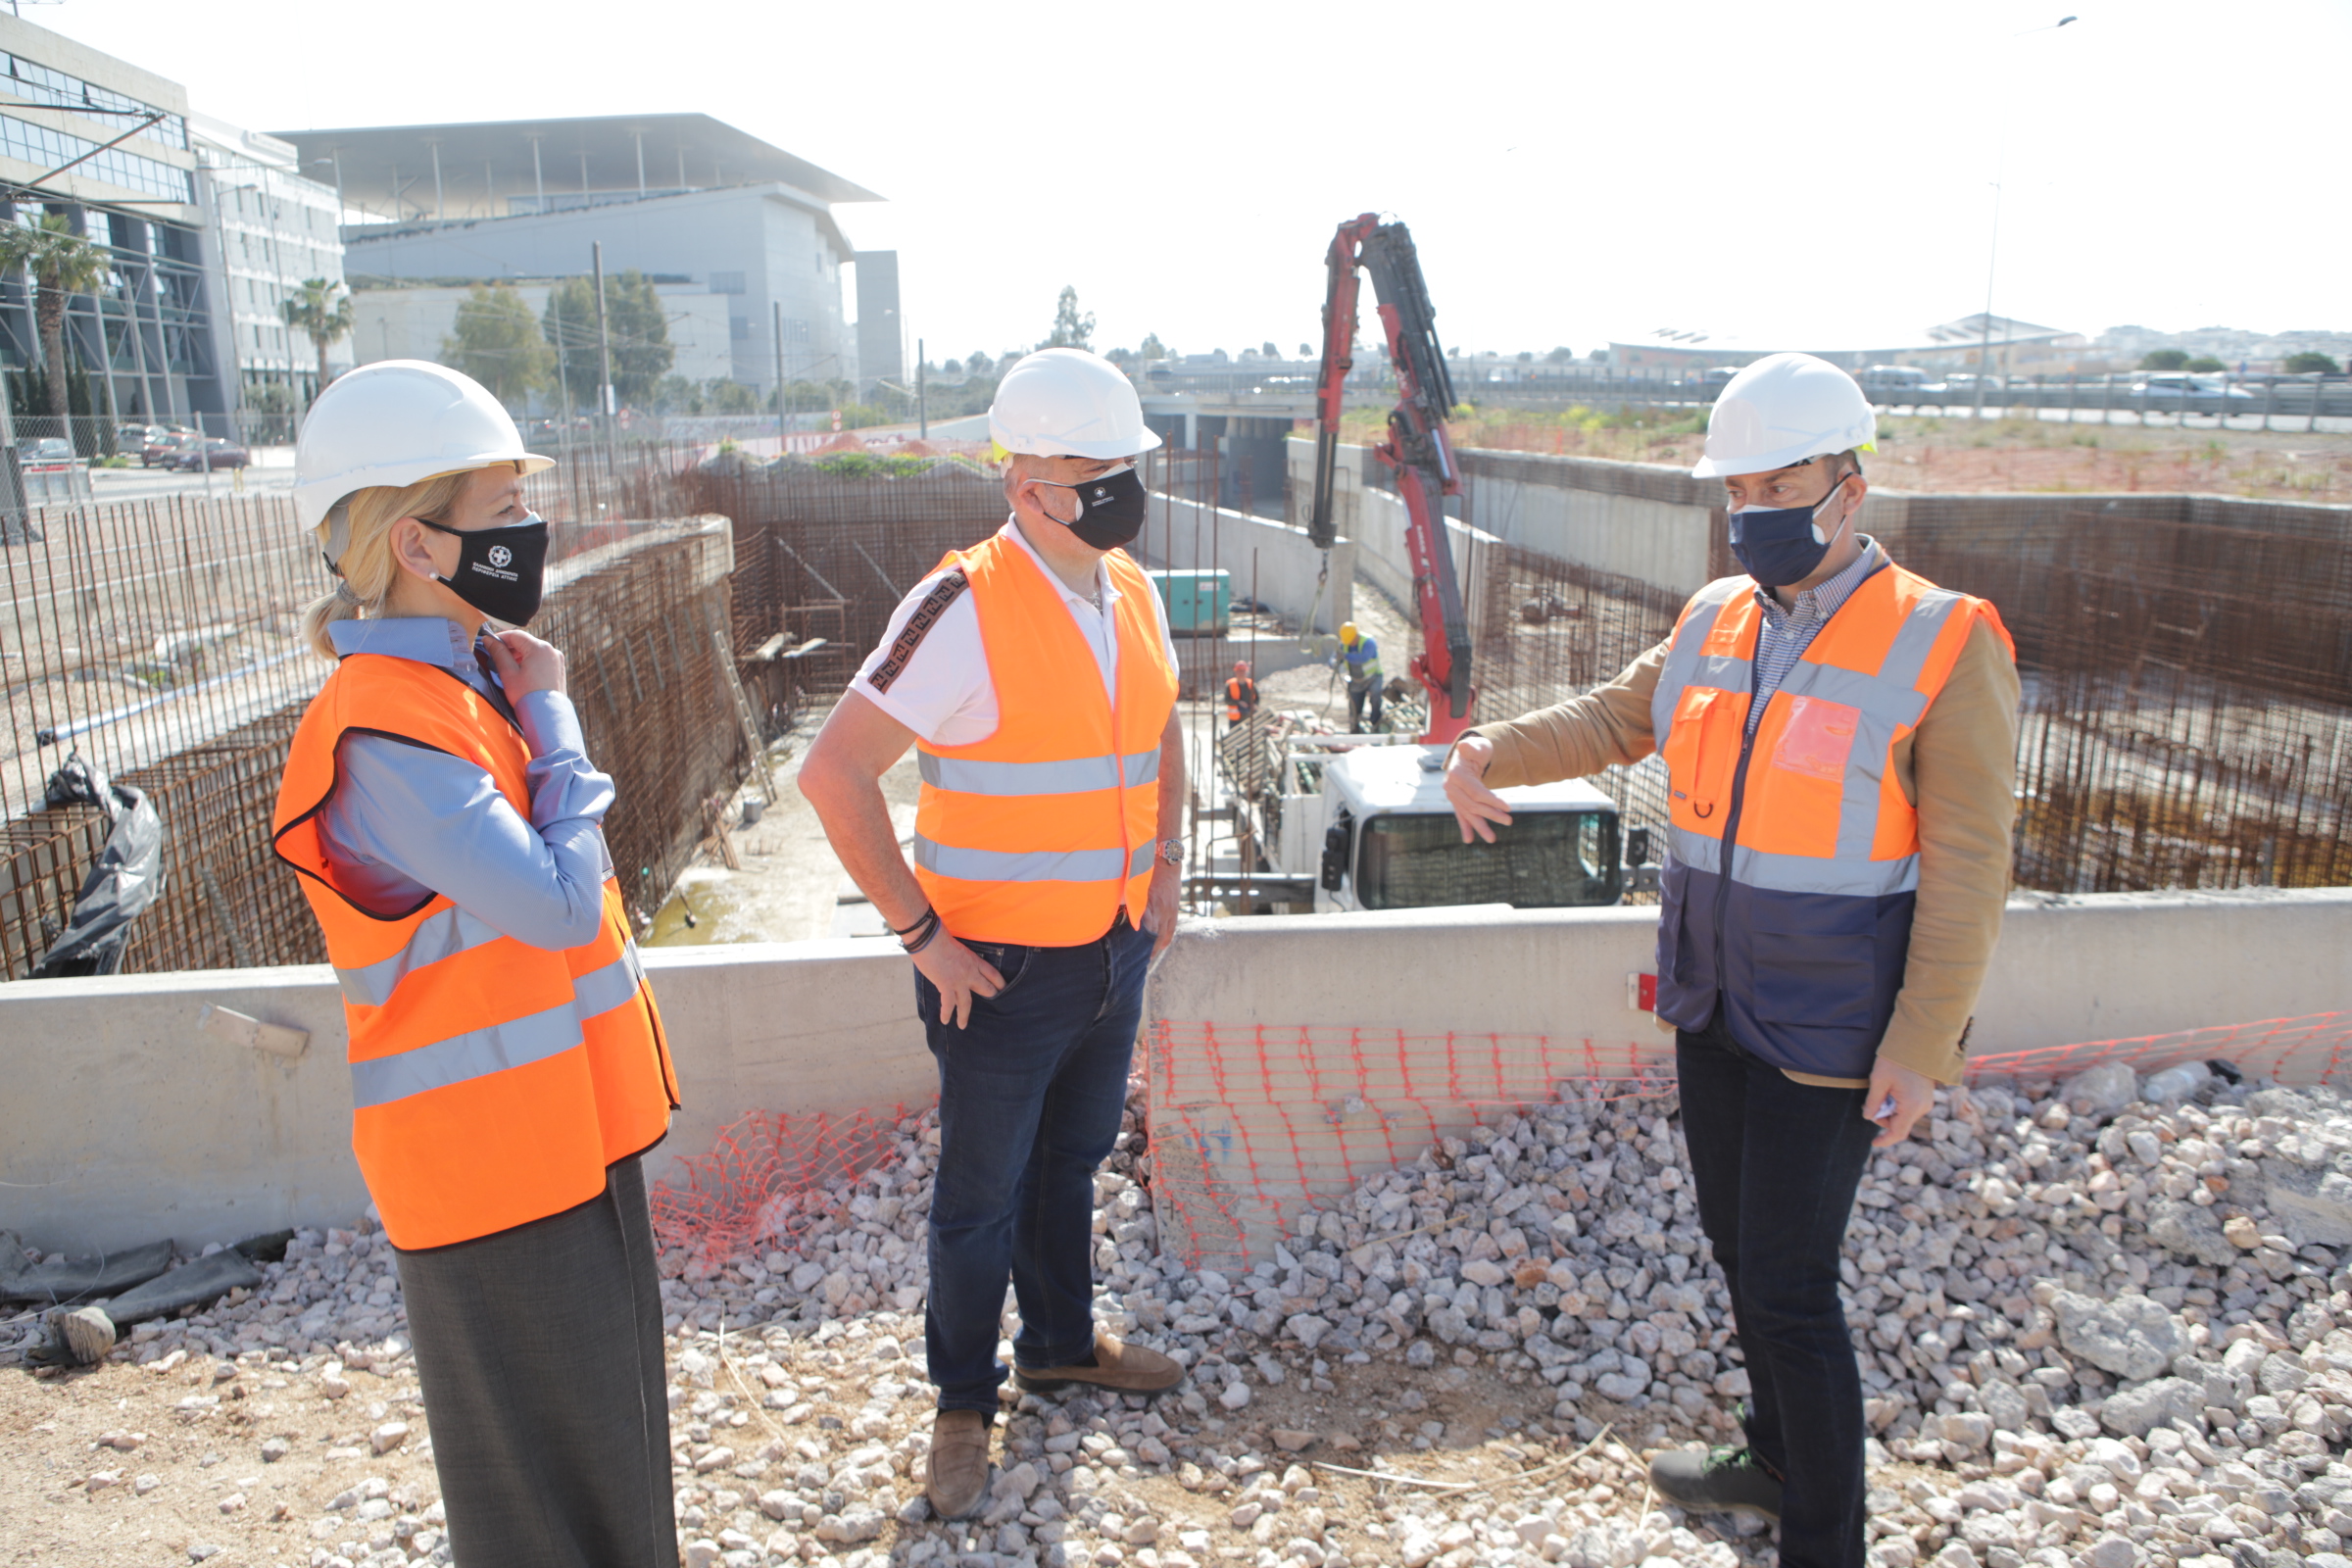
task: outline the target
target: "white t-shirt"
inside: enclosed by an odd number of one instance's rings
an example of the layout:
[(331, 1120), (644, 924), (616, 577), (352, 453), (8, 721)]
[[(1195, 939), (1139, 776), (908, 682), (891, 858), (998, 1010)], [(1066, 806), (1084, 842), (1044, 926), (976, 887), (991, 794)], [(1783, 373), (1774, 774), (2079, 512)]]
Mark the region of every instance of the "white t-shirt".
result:
[[(926, 577), (896, 608), (880, 644), (864, 662), (853, 683), (855, 690), (931, 746), (966, 746), (986, 739), (998, 728), (999, 710), (976, 608), (969, 592), (954, 598), (887, 680), (887, 691), (875, 685), (876, 671), (892, 658), (902, 633), (945, 570)], [(1115, 698), (1117, 659), (1115, 607), (1121, 595), (1104, 564), (1098, 563), (1094, 597), (1072, 591), (1048, 565), (1010, 518), (998, 534), (1027, 554), (1058, 594), (1094, 655), (1107, 696)], [(1179, 662), (1157, 589), (1152, 594), (1152, 609), (1171, 668)]]

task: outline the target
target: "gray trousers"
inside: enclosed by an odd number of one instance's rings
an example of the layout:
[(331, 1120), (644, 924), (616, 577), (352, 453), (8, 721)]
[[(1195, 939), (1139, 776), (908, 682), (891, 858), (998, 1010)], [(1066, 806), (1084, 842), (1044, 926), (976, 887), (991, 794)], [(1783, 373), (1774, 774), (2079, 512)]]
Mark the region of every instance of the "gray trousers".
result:
[(461, 1568), (675, 1568), (677, 1558), (660, 1288), (641, 1161), (633, 1155), (609, 1167), (605, 1194), (572, 1209), (481, 1238), (428, 1250), (396, 1252), (456, 1564)]

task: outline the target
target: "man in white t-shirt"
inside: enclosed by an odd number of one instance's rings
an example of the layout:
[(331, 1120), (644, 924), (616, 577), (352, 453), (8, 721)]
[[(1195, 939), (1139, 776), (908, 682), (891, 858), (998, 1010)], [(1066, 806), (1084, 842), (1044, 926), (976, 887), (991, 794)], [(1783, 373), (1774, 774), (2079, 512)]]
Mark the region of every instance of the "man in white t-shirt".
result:
[[(1026, 1391), (1085, 1384), (1120, 1393), (1153, 1394), (1182, 1380), (1178, 1362), (1099, 1330), (1092, 1320), (1093, 1176), (1118, 1133), (1147, 967), (1175, 932), (1187, 793), (1173, 642), (1154, 586), (1122, 548), (1141, 530), (1146, 499), (1133, 460), (1155, 445), (1132, 387), (1113, 366), (1082, 350), (1053, 349), (1028, 356), (1005, 373), (990, 415), (1012, 516), (995, 536), (953, 557), (908, 595), (806, 757), (799, 778), (843, 863), (913, 958), (918, 1011), (940, 1071), (942, 1147), (929, 1223), (928, 1371), (939, 1392), (926, 1494), (942, 1518), (968, 1514), (985, 1493), (989, 1437), (1005, 1370), (996, 1357), (1007, 1281), (1021, 1309), (1012, 1377)], [(911, 864), (900, 851), (878, 781), (913, 745), (924, 775)]]

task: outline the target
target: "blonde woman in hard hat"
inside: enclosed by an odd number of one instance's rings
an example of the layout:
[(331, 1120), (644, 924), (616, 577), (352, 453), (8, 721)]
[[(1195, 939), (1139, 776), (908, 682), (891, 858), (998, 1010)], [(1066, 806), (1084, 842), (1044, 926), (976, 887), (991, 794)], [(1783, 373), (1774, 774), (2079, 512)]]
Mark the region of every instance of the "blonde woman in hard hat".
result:
[(326, 389), (306, 418), (297, 455), (296, 511), (318, 538), (335, 585), (303, 617), (313, 648), (338, 662), (296, 730), (275, 812), (274, 851), (300, 874), (345, 997), (354, 1096), (354, 1150), (396, 1255), (456, 1559), (464, 1568), (636, 1568), (676, 1563), (659, 1278), (639, 1155), (662, 1138), (677, 1099), (659, 1015), (626, 929), (600, 826), (614, 790), (586, 757), (560, 651), (520, 629), (538, 610), (548, 531), (523, 500), (523, 476), (550, 464), (524, 452), (512, 419), (481, 386), (440, 366), (395, 361), (363, 367)]
[[(1667, 638), (1605, 686), (1511, 721), (1477, 726), (1449, 754), (1445, 787), (1466, 842), (1511, 820), (1497, 788), (1586, 775), (1659, 754), (1670, 785), (1657, 956), (1657, 1017), (1676, 1029), (1680, 1106), (1698, 1219), (1723, 1274), (1751, 1389), (1741, 1446), (1657, 1454), (1649, 1478), (1664, 1498), (1690, 1511), (1749, 1510), (1778, 1517), (1784, 1568), (1861, 1568), (1865, 1550), (1864, 1423), (1859, 1367), (1839, 1298), (1839, 1252), (1869, 1152), (1902, 1142), (1931, 1104), (1934, 1085), (1959, 1083), (1970, 1018), (2000, 926), (2009, 867), (2019, 678), (2009, 638), (1992, 605), (1911, 574), (1857, 527), (1876, 417), (1855, 380), (1820, 358), (1784, 353), (1743, 368), (1716, 401), (1697, 475), (1725, 485), (1732, 550), (1744, 571), (1701, 588)], [(1962, 1348), (1922, 1337), (1924, 1354), (1957, 1362)]]

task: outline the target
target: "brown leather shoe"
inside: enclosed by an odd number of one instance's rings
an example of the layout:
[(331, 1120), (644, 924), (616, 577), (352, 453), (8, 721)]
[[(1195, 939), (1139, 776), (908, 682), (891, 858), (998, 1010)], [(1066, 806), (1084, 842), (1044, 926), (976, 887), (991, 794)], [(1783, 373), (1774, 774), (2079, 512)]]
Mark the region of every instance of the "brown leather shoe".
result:
[(1095, 1364), (1043, 1368), (1014, 1368), (1014, 1385), (1027, 1392), (1049, 1392), (1075, 1383), (1089, 1384), (1119, 1393), (1156, 1394), (1183, 1382), (1186, 1369), (1168, 1356), (1150, 1348), (1128, 1345), (1103, 1330), (1096, 1330)]
[(939, 1410), (935, 1418), (929, 1454), (926, 1495), (933, 1511), (940, 1519), (958, 1519), (975, 1511), (984, 1495), (989, 1470), (990, 1418), (981, 1412), (967, 1409)]

